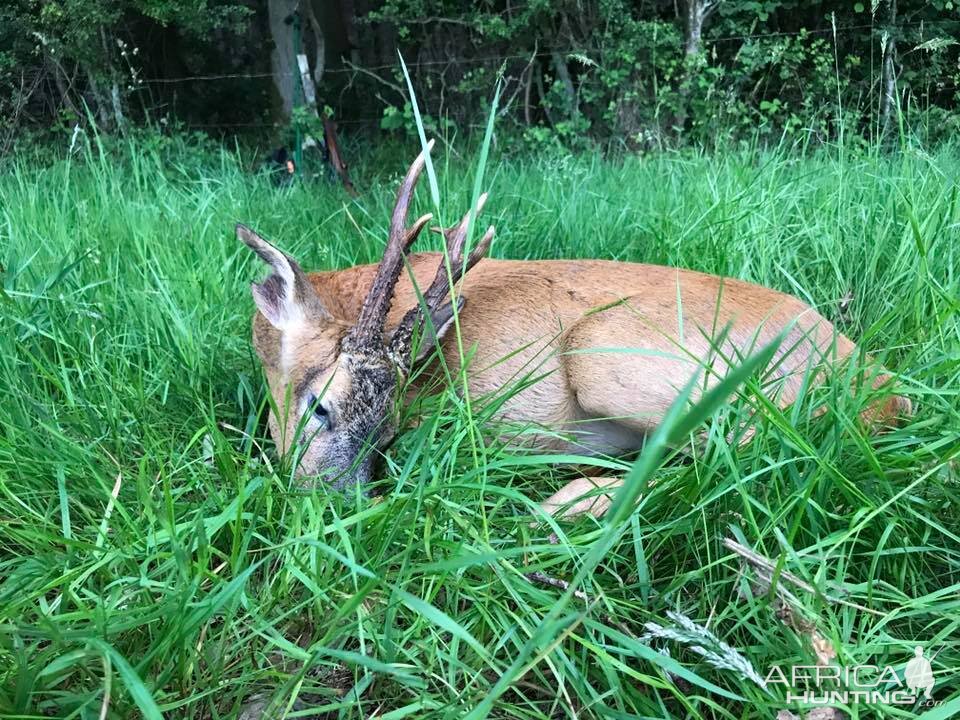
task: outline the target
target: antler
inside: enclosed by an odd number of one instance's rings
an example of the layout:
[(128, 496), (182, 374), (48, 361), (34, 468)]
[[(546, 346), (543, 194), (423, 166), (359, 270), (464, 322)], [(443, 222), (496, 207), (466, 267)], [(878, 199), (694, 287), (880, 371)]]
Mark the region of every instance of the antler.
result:
[[(409, 362), (409, 350), (414, 328), (424, 320), (424, 310), (432, 317), (441, 309), (442, 302), (448, 293), (480, 259), (484, 257), (489, 250), (495, 231), (494, 225), (490, 225), (475, 247), (464, 258), (464, 252), (472, 213), (468, 211), (457, 226), (445, 229), (433, 228), (434, 231), (442, 233), (446, 240), (446, 255), (449, 260), (449, 276), (444, 260), (441, 260), (434, 279), (423, 295), (423, 303), (411, 309), (404, 315), (391, 340), (391, 353), (402, 368), (406, 369)], [(479, 198), (473, 215), (474, 219), (481, 213), (487, 198), (487, 193), (483, 193)]]
[[(489, 250), (495, 231), (494, 225), (489, 226), (485, 234), (469, 254), (464, 262), (463, 253), (466, 242), (471, 213), (468, 211), (457, 226), (445, 229), (432, 228), (433, 231), (444, 235), (446, 240), (447, 254), (449, 258), (452, 284), (455, 285)], [(451, 286), (448, 280), (445, 264), (441, 261), (434, 279), (423, 296), (426, 307), (432, 312), (436, 311)], [(478, 217), (486, 203), (488, 194), (484, 193), (479, 196), (473, 218)]]
[(387, 245), (372, 284), (364, 301), (356, 324), (349, 333), (349, 342), (355, 345), (375, 343), (380, 346), (385, 321), (395, 287), (402, 269), (404, 257), (423, 228), (432, 218), (432, 214), (426, 214), (417, 219), (410, 227), (406, 227), (408, 211), (415, 187), (425, 165), (427, 155), (435, 143), (431, 140), (409, 168), (399, 189), (391, 220)]

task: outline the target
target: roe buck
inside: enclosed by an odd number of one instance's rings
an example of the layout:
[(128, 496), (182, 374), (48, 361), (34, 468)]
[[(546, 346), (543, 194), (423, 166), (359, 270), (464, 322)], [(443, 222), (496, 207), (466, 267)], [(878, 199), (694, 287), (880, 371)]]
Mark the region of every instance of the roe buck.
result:
[[(599, 260), (518, 261), (483, 259), (495, 232), (492, 225), (465, 257), (469, 212), (458, 226), (445, 231), (450, 274), (440, 253), (406, 254), (432, 215), (424, 215), (407, 227), (408, 207), (426, 158), (422, 152), (403, 179), (392, 215), (388, 241), (380, 264), (306, 274), (294, 260), (241, 224), (237, 236), (273, 269), (271, 276), (251, 287), (257, 310), (253, 320), (253, 337), (279, 417), (271, 411), (268, 427), (280, 451), (299, 453), (298, 474), (324, 477), (337, 487), (369, 481), (372, 474), (374, 449), (384, 447), (395, 434), (394, 405), (398, 390), (415, 365), (430, 356), (438, 341), (447, 365), (456, 373), (462, 361), (456, 341), (447, 336), (457, 305), (462, 348), (475, 350), (467, 371), (469, 392), (475, 396), (496, 392), (534, 365), (542, 378), (507, 399), (498, 417), (551, 429), (531, 440), (542, 449), (613, 454), (636, 450), (694, 375), (705, 378), (700, 391), (721, 379), (731, 363), (781, 336), (783, 341), (766, 372), (781, 407), (794, 401), (806, 379), (822, 377), (828, 367), (849, 357), (856, 347), (816, 311), (794, 297), (760, 286), (683, 269)], [(873, 425), (885, 424), (910, 409), (906, 398), (888, 395), (868, 406), (864, 418)], [(596, 485), (612, 485), (616, 480), (579, 480), (543, 504), (550, 512)], [(577, 505), (572, 509), (602, 512), (606, 503)], [(870, 379), (876, 388), (890, 379), (877, 372)], [(452, 285), (463, 279), (459, 292), (445, 302)], [(404, 269), (408, 263), (422, 299)], [(413, 357), (415, 334), (423, 337)]]

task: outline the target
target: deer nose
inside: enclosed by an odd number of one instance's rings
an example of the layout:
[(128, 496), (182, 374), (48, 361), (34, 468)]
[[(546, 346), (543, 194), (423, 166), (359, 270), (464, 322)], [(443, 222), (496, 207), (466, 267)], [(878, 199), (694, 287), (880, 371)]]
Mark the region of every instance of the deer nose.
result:
[(348, 468), (341, 468), (339, 472), (334, 473), (330, 485), (334, 490), (341, 492), (350, 492), (357, 486), (364, 487), (371, 481), (373, 472), (373, 458), (369, 455)]

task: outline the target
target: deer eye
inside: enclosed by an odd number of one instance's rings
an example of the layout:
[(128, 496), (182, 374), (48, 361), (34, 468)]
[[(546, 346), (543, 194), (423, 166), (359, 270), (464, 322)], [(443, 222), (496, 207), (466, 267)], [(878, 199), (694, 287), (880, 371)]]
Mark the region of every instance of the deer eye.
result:
[(327, 409), (316, 396), (310, 394), (308, 402), (308, 409), (312, 411), (313, 417), (321, 426), (322, 429), (329, 429), (331, 425), (331, 420), (329, 412)]

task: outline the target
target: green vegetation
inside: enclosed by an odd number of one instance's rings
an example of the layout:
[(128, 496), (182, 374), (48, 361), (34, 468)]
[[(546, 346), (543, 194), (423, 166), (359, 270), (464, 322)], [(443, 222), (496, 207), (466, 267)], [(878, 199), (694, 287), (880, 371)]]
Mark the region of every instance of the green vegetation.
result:
[[(233, 237), (233, 222), (247, 221), (313, 270), (373, 261), (382, 246), (397, 180), (416, 150), (415, 143), (359, 154), (354, 170), (361, 197), (350, 201), (336, 185), (316, 182), (278, 191), (235, 154), (165, 144), (120, 146), (109, 153), (93, 149), (45, 166), (20, 157), (0, 176), (0, 715), (88, 718), (232, 718), (255, 695), (273, 698), (294, 717), (437, 718), (768, 717), (787, 706), (783, 686), (761, 689), (734, 655), (713, 663), (690, 648), (712, 641), (696, 628), (676, 631), (686, 642), (656, 637), (689, 618), (735, 649), (763, 678), (771, 665), (813, 664), (816, 633), (836, 648), (840, 663), (904, 666), (918, 643), (932, 655), (940, 717), (960, 709), (960, 467), (959, 162), (954, 147), (930, 154), (908, 146), (896, 156), (836, 148), (807, 155), (776, 150), (632, 157), (616, 163), (589, 157), (491, 157), (489, 218), (499, 226), (493, 254), (506, 257), (606, 257), (676, 265), (739, 277), (786, 290), (811, 302), (894, 371), (918, 411), (905, 428), (869, 438), (855, 420), (866, 398), (848, 395), (842, 378), (782, 413), (760, 402), (756, 381), (701, 425), (705, 447), (657, 456), (658, 439), (637, 459), (582, 460), (612, 472), (631, 472), (640, 507), (613, 524), (589, 518), (531, 527), (537, 504), (571, 477), (569, 468), (503, 447), (453, 391), (428, 399), (387, 454), (376, 499), (299, 490), (265, 434), (265, 387), (249, 343), (250, 281), (264, 269)], [(445, 221), (468, 207), (472, 177), (471, 158), (435, 154)], [(775, 561), (775, 584), (796, 598), (791, 611), (722, 543), (728, 537)], [(752, 407), (760, 407), (754, 441), (730, 447), (725, 434)], [(856, 717), (908, 716), (922, 709), (857, 706)], [(534, 573), (575, 584), (567, 591), (526, 577)]]
[(92, 123), (119, 134), (144, 123), (167, 129), (182, 124), (218, 135), (274, 134), (273, 143), (293, 143), (280, 133), (305, 105), (296, 54), (303, 53), (316, 86), (320, 110), (329, 109), (345, 134), (380, 129), (402, 137), (414, 129), (409, 96), (397, 62), (398, 52), (406, 59), (416, 92), (434, 130), (471, 135), (485, 110), (493, 80), (502, 76), (505, 83), (500, 126), (529, 145), (626, 149), (703, 145), (758, 136), (775, 145), (783, 134), (821, 144), (838, 140), (842, 125), (848, 142), (855, 136), (872, 142), (896, 134), (898, 113), (931, 143), (949, 139), (960, 130), (960, 4), (953, 0), (496, 0), (268, 0), (262, 3), (233, 0), (12, 0), (0, 8), (0, 157), (15, 148), (16, 137), (70, 132)]

